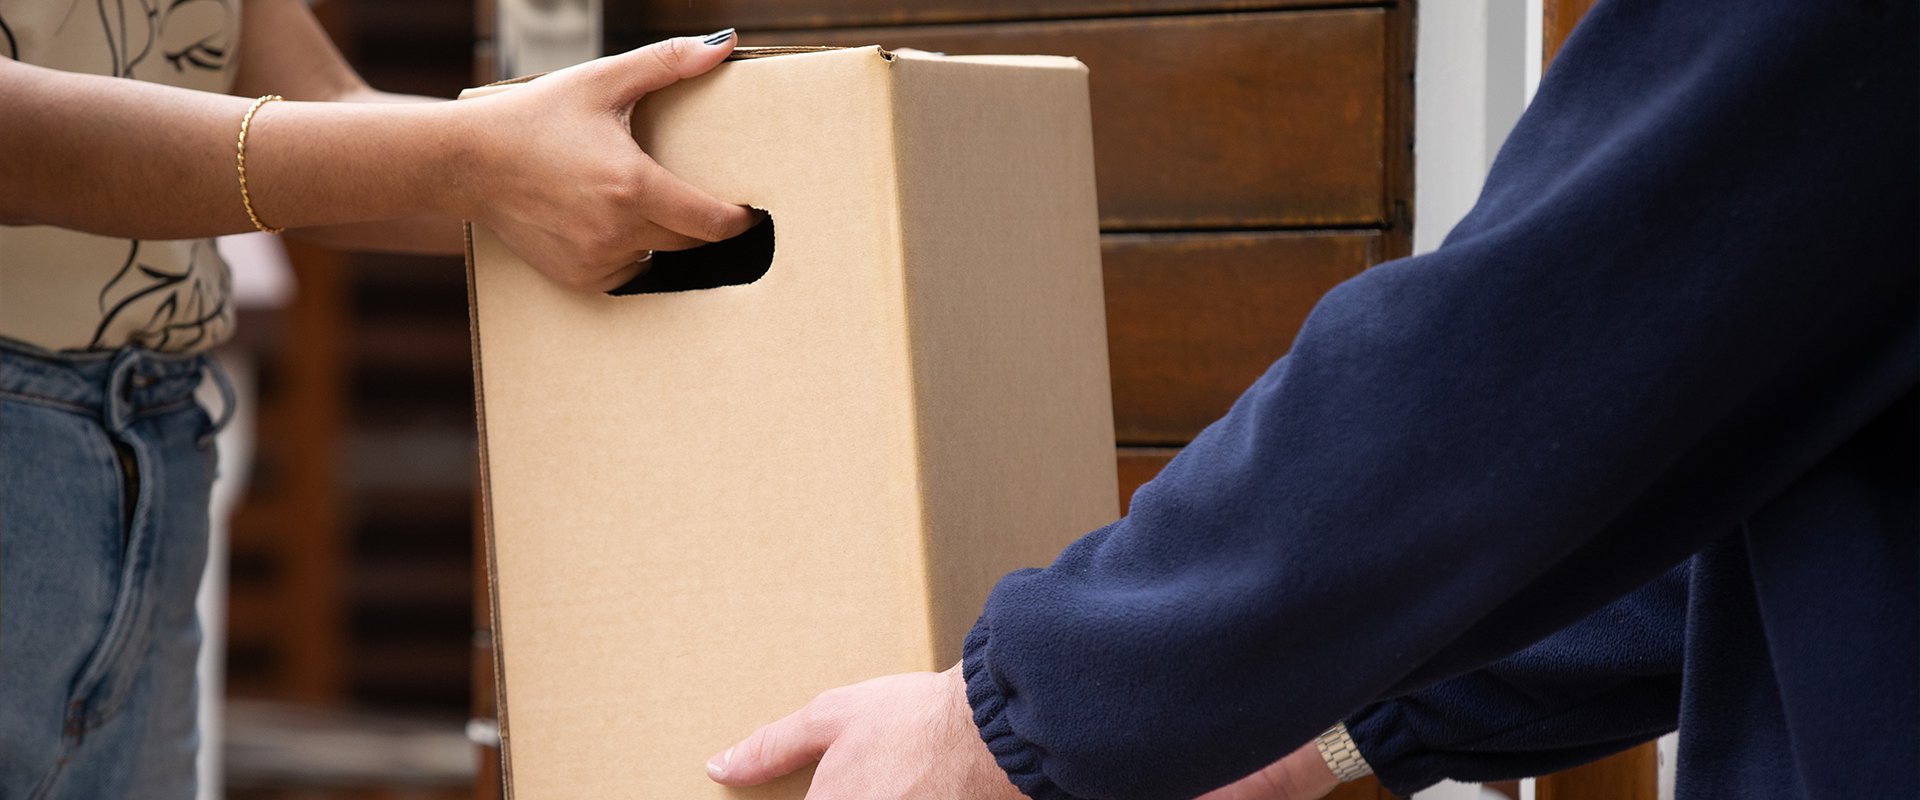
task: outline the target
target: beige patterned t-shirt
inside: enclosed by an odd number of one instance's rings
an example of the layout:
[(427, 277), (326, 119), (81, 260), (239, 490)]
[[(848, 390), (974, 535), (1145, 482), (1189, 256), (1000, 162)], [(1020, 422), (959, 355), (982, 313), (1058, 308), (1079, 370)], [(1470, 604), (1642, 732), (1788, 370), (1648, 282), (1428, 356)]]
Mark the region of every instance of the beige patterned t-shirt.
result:
[[(156, 241), (119, 239), (46, 226), (0, 226), (0, 335), (52, 350), (101, 350), (136, 345), (167, 352), (196, 352), (224, 341), (233, 327), (229, 274), (211, 240)], [(211, 92), (227, 93), (239, 34), (240, 0), (0, 0), (0, 54), (26, 63), (73, 72), (134, 79)]]

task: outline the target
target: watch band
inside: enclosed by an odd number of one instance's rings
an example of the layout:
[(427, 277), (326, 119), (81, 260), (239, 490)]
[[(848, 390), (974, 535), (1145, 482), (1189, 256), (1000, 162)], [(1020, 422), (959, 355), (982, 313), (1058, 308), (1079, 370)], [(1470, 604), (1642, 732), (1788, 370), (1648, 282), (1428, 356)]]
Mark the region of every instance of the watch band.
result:
[(1353, 741), (1345, 725), (1341, 721), (1316, 738), (1316, 745), (1325, 762), (1340, 782), (1344, 783), (1372, 774), (1373, 770), (1362, 755)]

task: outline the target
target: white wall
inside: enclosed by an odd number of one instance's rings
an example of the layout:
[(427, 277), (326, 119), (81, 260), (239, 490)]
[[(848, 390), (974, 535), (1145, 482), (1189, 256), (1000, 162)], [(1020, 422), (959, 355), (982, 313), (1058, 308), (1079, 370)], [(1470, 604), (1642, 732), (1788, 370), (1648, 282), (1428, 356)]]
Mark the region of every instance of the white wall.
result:
[(1435, 250), (1450, 229), (1471, 209), (1495, 154), (1530, 98), (1529, 78), (1537, 81), (1539, 44), (1539, 0), (1428, 0), (1419, 6), (1416, 65), (1414, 253)]
[(496, 59), (500, 78), (522, 77), (561, 69), (599, 57), (602, 49), (602, 0), (497, 0)]

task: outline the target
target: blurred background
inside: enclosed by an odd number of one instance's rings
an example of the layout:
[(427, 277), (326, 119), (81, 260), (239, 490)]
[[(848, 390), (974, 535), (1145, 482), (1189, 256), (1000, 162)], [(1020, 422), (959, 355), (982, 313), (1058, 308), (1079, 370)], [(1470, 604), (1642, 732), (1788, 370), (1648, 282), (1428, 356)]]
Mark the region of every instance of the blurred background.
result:
[[(474, 592), (474, 419), (463, 262), (460, 258), (345, 254), (258, 233), (220, 241), (233, 268), (240, 321), (237, 338), (218, 353), (241, 389), (243, 414), (223, 442), (223, 477), (214, 502), (230, 508), (224, 653), (203, 658), (203, 675), (224, 669), (226, 708), (202, 715), (209, 743), (202, 765), (202, 798), (469, 798), (482, 760), (466, 729), (473, 712), (476, 630)], [(477, 10), (473, 0), (321, 0), (313, 9), (348, 59), (370, 83), (385, 90), (445, 97), (493, 77), (476, 77)], [(213, 569), (202, 607), (217, 606), (219, 570)]]
[[(1090, 65), (1121, 505), (1280, 356), (1319, 295), (1377, 262), (1432, 249), (1473, 203), (1487, 168), (1560, 43), (1593, 0), (1350, 0), (578, 0), (319, 0), (313, 9), (351, 63), (377, 89), (444, 97), (504, 77), (539, 73), (669, 36), (739, 27), (743, 44), (874, 44), (958, 53), (1074, 54)], [(216, 547), (201, 605), (212, 625), (202, 671), (209, 691), (203, 717), (202, 800), (497, 798), (501, 796), (484, 563), (476, 561), (475, 433), (464, 264), (459, 258), (345, 254), (261, 233), (221, 240), (234, 271), (240, 333), (219, 353), (242, 392), (241, 415), (222, 440), (223, 478), (216, 490)], [(1671, 745), (1663, 756), (1650, 745), (1571, 773), (1490, 787), (1444, 785), (1421, 795), (1428, 800), (1504, 797), (1552, 800), (1650, 800), (1670, 794)], [(1341, 787), (1340, 800), (1389, 798), (1371, 778)]]

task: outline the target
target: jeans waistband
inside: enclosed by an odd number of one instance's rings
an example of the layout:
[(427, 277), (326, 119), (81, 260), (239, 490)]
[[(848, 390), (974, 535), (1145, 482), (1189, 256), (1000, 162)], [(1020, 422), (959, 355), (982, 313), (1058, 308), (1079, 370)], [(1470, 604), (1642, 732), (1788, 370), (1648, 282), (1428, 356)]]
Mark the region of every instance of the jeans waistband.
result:
[(212, 430), (222, 429), (232, 416), (235, 396), (231, 385), (215, 360), (208, 354), (172, 354), (131, 347), (111, 351), (55, 352), (10, 339), (0, 338), (0, 395), (96, 415), (108, 430), (119, 432), (139, 416), (176, 410), (194, 402), (194, 394), (205, 373), (212, 376), (222, 395), (222, 411)]

